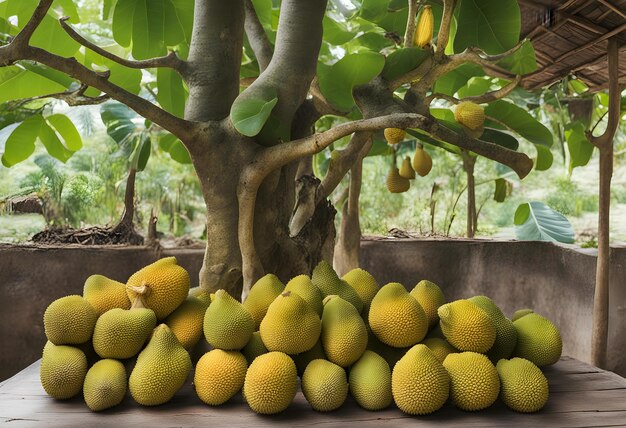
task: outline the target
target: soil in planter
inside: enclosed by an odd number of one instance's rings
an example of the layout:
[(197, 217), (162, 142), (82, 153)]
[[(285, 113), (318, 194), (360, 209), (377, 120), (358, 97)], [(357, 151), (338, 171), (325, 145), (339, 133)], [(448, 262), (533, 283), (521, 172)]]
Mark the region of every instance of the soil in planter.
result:
[(92, 227), (81, 229), (76, 229), (69, 227), (50, 228), (37, 233), (32, 238), (33, 242), (41, 244), (70, 244), (93, 245), (144, 245), (144, 237), (136, 232), (132, 227), (118, 227)]

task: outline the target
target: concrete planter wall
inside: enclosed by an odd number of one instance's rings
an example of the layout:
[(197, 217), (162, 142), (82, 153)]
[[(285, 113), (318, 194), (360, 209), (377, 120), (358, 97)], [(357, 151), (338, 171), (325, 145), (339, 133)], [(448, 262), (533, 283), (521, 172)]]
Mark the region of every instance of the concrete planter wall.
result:
[[(561, 329), (564, 341), (564, 353), (587, 362), (590, 340), (595, 260), (594, 251), (583, 251), (542, 242), (507, 242), (473, 240), (363, 239), (362, 244), (362, 266), (373, 274), (381, 284), (393, 281), (400, 282), (409, 288), (422, 279), (429, 279), (439, 284), (449, 300), (480, 294), (489, 295), (509, 316), (518, 308), (530, 307), (552, 319)], [(40, 357), (45, 340), (42, 322), (43, 311), (52, 300), (70, 294), (81, 294), (84, 281), (91, 274), (98, 273), (123, 282), (135, 271), (161, 257), (175, 255), (181, 265), (190, 271), (193, 286), (197, 285), (197, 276), (202, 263), (203, 249), (176, 249), (159, 252), (143, 247), (98, 248), (77, 246), (40, 248), (25, 246), (0, 246), (0, 350), (0, 381), (12, 375)], [(626, 377), (626, 338), (623, 333), (626, 329), (626, 248), (614, 248), (611, 263), (611, 295), (609, 351), (609, 369)]]

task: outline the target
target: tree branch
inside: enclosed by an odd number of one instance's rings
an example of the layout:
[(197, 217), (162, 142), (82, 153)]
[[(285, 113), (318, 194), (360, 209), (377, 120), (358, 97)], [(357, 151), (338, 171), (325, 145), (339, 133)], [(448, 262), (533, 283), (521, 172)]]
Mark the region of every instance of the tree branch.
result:
[(445, 50), (448, 43), (453, 15), (456, 4), (456, 0), (443, 0), (443, 12), (442, 19), (437, 38), (437, 42), (435, 56), (437, 60), (441, 59), (445, 54)]
[(417, 10), (418, 0), (408, 0), (408, 15), (406, 29), (404, 39), (404, 48), (412, 47), (414, 44), (414, 40), (416, 28), (416, 24), (415, 19), (417, 14)]
[(474, 96), (470, 96), (459, 99), (455, 97), (439, 93), (435, 93), (425, 98), (426, 105), (429, 105), (433, 99), (444, 99), (454, 104), (457, 104), (462, 101), (469, 101), (478, 104), (488, 103), (503, 98), (512, 92), (518, 85), (521, 80), (521, 76), (517, 75), (515, 79), (506, 85), (499, 89), (485, 93), (485, 94)]
[(244, 27), (244, 0), (203, 0), (195, 2), (193, 30), (186, 74), (186, 78), (189, 89), (189, 96), (185, 111), (185, 119), (201, 122), (225, 119), (229, 114), (231, 105), (239, 93), (239, 73), (241, 61)]
[(10, 44), (16, 46), (27, 46), (29, 43), (32, 36), (45, 17), (53, 2), (53, 0), (40, 0), (30, 19), (21, 31), (16, 36)]
[(273, 55), (273, 48), (261, 23), (256, 12), (253, 4), (251, 0), (245, 0), (245, 31), (249, 42), (259, 64), (260, 72), (263, 72), (269, 64)]
[(107, 94), (96, 97), (85, 96), (84, 94), (88, 87), (89, 86), (82, 84), (78, 90), (72, 90), (33, 97), (21, 100), (18, 102), (17, 107), (22, 106), (30, 102), (37, 100), (49, 98), (53, 98), (61, 100), (65, 102), (70, 106), (76, 106), (95, 105), (100, 104), (110, 99), (110, 98)]
[(82, 36), (77, 32), (66, 22), (70, 17), (63, 17), (58, 20), (62, 27), (69, 36), (80, 44), (100, 55), (119, 64), (129, 68), (138, 69), (164, 67), (171, 68), (182, 74), (185, 62), (180, 59), (174, 51), (165, 56), (140, 61), (125, 59), (113, 54), (91, 42)]

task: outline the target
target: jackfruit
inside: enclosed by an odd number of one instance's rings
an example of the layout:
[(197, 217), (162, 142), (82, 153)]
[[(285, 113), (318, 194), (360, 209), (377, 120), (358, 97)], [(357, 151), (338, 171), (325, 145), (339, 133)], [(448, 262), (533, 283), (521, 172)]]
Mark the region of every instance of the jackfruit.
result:
[(429, 329), (438, 324), (439, 318), (437, 311), (439, 307), (445, 303), (445, 298), (443, 293), (439, 287), (433, 282), (421, 279), (411, 291), (410, 293), (418, 302), (428, 317), (429, 325)]
[(363, 303), (364, 307), (363, 313), (366, 318), (367, 316), (371, 302), (379, 289), (379, 285), (373, 276), (366, 271), (360, 268), (355, 268), (344, 275), (342, 279), (350, 285), (357, 293)]
[(72, 398), (81, 391), (87, 370), (87, 361), (83, 352), (79, 349), (72, 346), (56, 345), (49, 341), (44, 346), (40, 369), (40, 379), (42, 386), (47, 394), (52, 397), (60, 400)]
[(321, 321), (319, 317), (303, 299), (298, 295), (287, 290), (277, 297), (268, 309), (267, 313), (260, 326), (260, 334), (263, 342), (269, 351), (278, 351), (290, 354), (299, 354), (312, 348), (319, 339), (321, 331)]
[(321, 321), (321, 339), (324, 351), (329, 361), (342, 367), (346, 367), (358, 360), (366, 349), (368, 338), (367, 330), (364, 322), (354, 306), (337, 296), (327, 296), (324, 300), (324, 309)]
[(442, 364), (435, 356), (429, 348), (421, 344), (416, 344), (398, 362), (395, 366), (392, 373), (392, 392), (395, 403), (403, 412), (414, 415), (422, 415), (429, 414), (441, 408), (448, 398), (450, 387), (450, 379)]
[(430, 349), (440, 362), (443, 362), (449, 353), (454, 353), (458, 351), (444, 339), (438, 338), (426, 338), (420, 343), (426, 345)]
[(454, 111), (454, 116), (456, 121), (461, 124), (465, 132), (472, 138), (479, 138), (484, 131), (484, 126), (485, 116), (483, 108), (479, 105), (468, 101), (458, 103)]
[(505, 317), (501, 311), (492, 300), (485, 296), (475, 296), (467, 299), (474, 303), (486, 312), (491, 319), (496, 329), (496, 338), (493, 345), (486, 354), (494, 364), (503, 358), (509, 358), (515, 348), (517, 341), (517, 332), (511, 321)]
[(562, 352), (562, 341), (560, 333), (557, 327), (549, 320), (542, 316), (535, 313), (530, 313), (520, 318), (513, 323), (518, 335), (517, 344), (513, 353), (515, 356), (527, 359), (539, 367), (554, 364), (559, 360)]
[(210, 294), (205, 291), (202, 287), (199, 286), (197, 287), (190, 288), (188, 295), (189, 296), (195, 297), (202, 301), (207, 308), (210, 305), (211, 301)]
[(196, 297), (188, 296), (178, 308), (167, 317), (164, 321), (172, 331), (185, 349), (189, 350), (195, 346), (203, 335), (203, 328), (204, 316), (207, 309), (207, 305)]
[(88, 407), (93, 411), (101, 411), (120, 404), (126, 395), (127, 387), (127, 380), (125, 366), (120, 362), (113, 359), (103, 359), (92, 366), (87, 373), (84, 381), (83, 390), (84, 399)]
[(400, 175), (397, 167), (392, 166), (389, 171), (387, 175), (386, 181), (386, 185), (390, 193), (402, 193), (408, 191), (410, 187), (410, 181)]
[(423, 177), (429, 174), (432, 168), (432, 159), (428, 152), (424, 150), (422, 145), (418, 144), (412, 160), (412, 167), (419, 175)]
[(223, 404), (235, 395), (242, 388), (248, 367), (246, 359), (239, 351), (227, 351), (215, 349), (202, 356), (196, 365), (193, 384), (198, 397), (205, 403), (209, 405), (216, 406)]
[(255, 330), (258, 330), (259, 326), (267, 311), (267, 309), (274, 299), (283, 292), (285, 286), (274, 274), (267, 274), (261, 278), (252, 286), (246, 299), (243, 303), (244, 306), (253, 317), (255, 324)]
[(130, 358), (138, 354), (150, 336), (157, 322), (155, 313), (150, 309), (137, 307), (139, 300), (136, 300), (133, 307), (129, 310), (117, 308), (112, 309), (106, 312), (98, 318), (92, 340), (94, 349), (99, 356), (103, 358), (125, 359)]
[(266, 347), (263, 343), (260, 334), (261, 333), (257, 331), (252, 334), (250, 339), (241, 352), (245, 357), (248, 363), (251, 364), (254, 359), (260, 355), (267, 353), (268, 351)]
[(470, 411), (480, 410), (488, 407), (492, 405), (498, 397), (500, 389), (500, 382), (497, 370), (485, 355), (474, 352), (450, 353), (444, 361), (443, 365), (448, 372), (451, 381), (450, 394), (455, 405), (463, 410)]
[(365, 409), (373, 411), (387, 408), (393, 400), (391, 384), (391, 371), (388, 364), (383, 357), (372, 351), (366, 350), (358, 361), (351, 366), (349, 374), (349, 388), (351, 394), (359, 405)]
[(295, 364), (289, 356), (281, 352), (270, 352), (256, 358), (249, 367), (246, 373), (243, 389), (243, 394), (249, 406), (254, 412), (262, 414), (273, 414), (281, 412), (286, 409), (293, 400), (297, 390), (297, 372)]
[(302, 376), (306, 368), (310, 362), (316, 359), (327, 359), (327, 358), (322, 345), (321, 338), (316, 343), (311, 349), (300, 354), (290, 355), (296, 365), (298, 375)]
[(321, 412), (325, 412), (334, 410), (340, 407), (345, 401), (347, 397), (349, 386), (345, 371), (342, 367), (324, 359), (315, 359), (308, 364), (302, 377), (302, 392), (306, 399), (314, 410)]
[(85, 282), (83, 292), (83, 298), (93, 307), (98, 317), (107, 311), (114, 308), (129, 309), (131, 304), (126, 292), (126, 287), (123, 283), (113, 280), (101, 275), (91, 275)]
[(246, 345), (253, 333), (255, 324), (252, 316), (244, 306), (237, 300), (231, 296), (224, 290), (220, 289), (215, 294), (215, 298), (207, 309), (204, 317), (203, 328), (205, 337), (208, 343), (215, 348), (226, 350), (240, 350)]
[(530, 309), (520, 309), (516, 311), (515, 312), (510, 320), (513, 322), (522, 317), (531, 313), (534, 313), (534, 311)]
[(453, 346), (461, 351), (470, 351), (484, 353), (488, 351), (494, 344), (496, 336), (496, 330), (492, 321), (485, 311), (470, 301), (461, 299), (441, 306), (438, 311), (442, 331), (447, 341)]
[(412, 167), (411, 163), (411, 159), (408, 155), (403, 161), (399, 170), (399, 175), (404, 178), (409, 179), (414, 179), (415, 177), (415, 172)]
[(428, 320), (424, 311), (415, 298), (410, 295), (401, 283), (389, 283), (381, 288), (372, 301), (368, 318), (371, 329), (378, 339), (387, 345), (399, 348), (411, 346), (421, 341), (426, 335), (428, 328)]
[(384, 133), (385, 138), (389, 145), (394, 145), (404, 140), (404, 138), (406, 134), (404, 130), (403, 129), (395, 128), (385, 128)]
[(147, 347), (138, 355), (136, 364), (131, 373), (129, 380), (129, 389), (132, 396), (138, 403), (147, 406), (159, 405), (168, 402), (182, 386), (190, 373), (192, 364), (189, 354), (178, 341), (167, 325), (161, 324), (155, 328)]
[(163, 320), (179, 306), (184, 301), (188, 294), (190, 281), (188, 272), (185, 269), (178, 265), (175, 257), (165, 257), (143, 268), (132, 275), (127, 282), (127, 293), (131, 303), (140, 296), (145, 300), (144, 306), (152, 309), (155, 313), (158, 320)]
[(291, 279), (287, 284), (284, 291), (290, 291), (302, 297), (313, 310), (321, 317), (323, 309), (322, 299), (323, 300), (321, 291), (316, 287), (308, 276), (309, 275), (300, 275)]
[(355, 306), (355, 307), (360, 314), (363, 309), (363, 303), (358, 294), (348, 283), (338, 277), (332, 266), (327, 262), (322, 259), (314, 269), (311, 278), (313, 283), (321, 292), (324, 298), (329, 295), (337, 295)]
[(79, 344), (87, 342), (92, 336), (97, 317), (96, 311), (83, 297), (76, 295), (71, 295), (54, 300), (47, 308), (43, 317), (45, 333), (49, 341), (56, 345), (71, 344)]
[(422, 7), (418, 16), (415, 34), (414, 39), (414, 43), (418, 48), (423, 48), (431, 43), (432, 41), (434, 29), (434, 18), (431, 6), (430, 5), (426, 5)]
[(540, 369), (534, 363), (522, 358), (512, 358), (511, 360), (501, 359), (497, 364), (496, 368), (500, 377), (501, 387), (500, 397), (505, 404), (511, 409), (519, 412), (528, 413), (539, 411), (546, 403), (548, 399), (549, 393), (548, 381)]

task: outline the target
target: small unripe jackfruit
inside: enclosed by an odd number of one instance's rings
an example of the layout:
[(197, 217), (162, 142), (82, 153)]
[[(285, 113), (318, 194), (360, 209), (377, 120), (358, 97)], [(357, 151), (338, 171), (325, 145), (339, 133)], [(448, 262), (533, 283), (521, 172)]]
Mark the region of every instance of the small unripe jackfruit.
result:
[(511, 409), (520, 412), (526, 413), (535, 412), (543, 408), (548, 399), (549, 393), (548, 382), (545, 376), (537, 366), (528, 360), (521, 358), (513, 358), (510, 360), (502, 359), (498, 362), (496, 367), (501, 380), (501, 391), (500, 396), (503, 402)]
[(515, 311), (511, 319), (512, 322), (514, 322), (518, 319), (524, 316), (535, 312), (531, 309), (520, 309), (516, 311)]
[(428, 317), (429, 327), (435, 326), (439, 322), (439, 317), (437, 312), (438, 308), (445, 303), (445, 298), (440, 288), (432, 282), (426, 280), (422, 280), (412, 289), (410, 293), (418, 302)]
[(246, 359), (239, 351), (227, 351), (216, 349), (208, 352), (201, 357), (196, 366), (194, 377), (194, 387), (199, 398), (205, 403), (214, 406), (221, 405), (230, 399), (242, 388), (248, 366)]
[(434, 18), (431, 6), (426, 4), (421, 10), (418, 17), (417, 22), (414, 40), (414, 44), (418, 47), (423, 48), (432, 42), (433, 35), (434, 29)]
[(422, 145), (418, 145), (414, 154), (412, 161), (412, 167), (419, 175), (423, 177), (429, 174), (432, 168), (432, 159), (428, 152), (423, 149)]
[(388, 364), (383, 357), (372, 351), (366, 350), (358, 361), (351, 366), (349, 376), (350, 393), (361, 407), (368, 410), (381, 410), (389, 406), (393, 399), (391, 385), (391, 371)]
[(346, 282), (339, 278), (337, 274), (329, 263), (322, 259), (318, 264), (313, 271), (311, 279), (313, 283), (321, 292), (324, 298), (330, 295), (337, 295), (350, 303), (361, 313), (363, 309), (363, 302), (355, 290)]
[(536, 313), (530, 313), (520, 318), (513, 323), (518, 334), (517, 343), (513, 355), (527, 359), (539, 367), (556, 363), (560, 358), (562, 350), (562, 341), (560, 333), (557, 327), (548, 319)]
[(368, 342), (368, 333), (364, 322), (354, 306), (337, 296), (327, 296), (324, 300), (324, 309), (322, 317), (321, 341), (328, 360), (342, 367), (349, 366), (359, 359), (365, 350)]
[(156, 327), (146, 348), (139, 354), (136, 364), (131, 373), (129, 380), (129, 389), (133, 398), (140, 404), (147, 406), (160, 405), (170, 400), (183, 385), (191, 370), (192, 364), (189, 354), (178, 341), (167, 325), (163, 324)]
[(126, 395), (127, 387), (127, 380), (125, 366), (120, 362), (113, 359), (103, 359), (94, 364), (87, 373), (84, 381), (83, 392), (84, 398), (87, 405), (92, 411), (101, 411), (120, 404)]
[(494, 343), (496, 336), (496, 330), (494, 325), (487, 313), (475, 304), (467, 300), (462, 299), (441, 306), (438, 311), (442, 331), (447, 341), (456, 348), (462, 351), (470, 351), (484, 353), (488, 351)]
[(390, 193), (402, 193), (408, 191), (410, 187), (410, 181), (399, 174), (399, 170), (394, 166), (392, 166), (389, 171), (386, 180), (386, 185)]
[(108, 311), (99, 317), (94, 330), (93, 341), (94, 349), (99, 356), (103, 358), (126, 359), (137, 355), (151, 334), (156, 325), (156, 316), (151, 309), (143, 308), (132, 308), (129, 310), (115, 308)]
[(126, 287), (123, 283), (113, 280), (101, 275), (91, 275), (85, 282), (83, 292), (83, 298), (92, 305), (98, 316), (113, 308), (129, 309), (131, 304), (126, 291)]
[(302, 391), (305, 397), (313, 409), (320, 412), (325, 412), (334, 410), (338, 408), (344, 403), (348, 393), (348, 383), (345, 371), (343, 368), (329, 361), (322, 359), (317, 359), (310, 362), (307, 366), (302, 377)]
[(484, 126), (485, 116), (484, 109), (479, 105), (469, 101), (458, 103), (454, 111), (455, 120), (460, 124), (472, 131), (480, 130)]
[(416, 344), (395, 364), (392, 375), (392, 390), (395, 403), (405, 413), (416, 415), (423, 415), (431, 413), (441, 408), (448, 398), (450, 386), (450, 379), (442, 364), (435, 356), (429, 348), (421, 344)]
[(409, 179), (414, 179), (415, 177), (415, 172), (412, 167), (410, 157), (406, 156), (404, 159), (399, 170), (399, 175), (404, 178)]
[(83, 297), (76, 295), (72, 295), (57, 299), (48, 306), (44, 314), (44, 325), (45, 333), (49, 341), (56, 345), (71, 344), (79, 344), (87, 342), (92, 336), (97, 317), (96, 311)]
[(215, 293), (215, 298), (207, 309), (204, 318), (203, 328), (205, 337), (208, 343), (215, 348), (226, 350), (240, 350), (246, 345), (254, 331), (254, 321), (252, 316), (244, 306), (237, 300), (230, 296), (225, 290), (221, 289)]
[(403, 129), (395, 128), (385, 128), (384, 133), (385, 138), (389, 145), (394, 145), (404, 140), (406, 133)]
[(188, 294), (190, 281), (188, 272), (185, 269), (178, 265), (175, 257), (166, 257), (155, 262), (143, 268), (132, 275), (127, 282), (127, 294), (132, 303), (137, 298), (143, 298), (145, 303), (144, 306), (154, 310), (158, 320), (164, 319), (171, 313), (184, 301)]
[(54, 398), (59, 400), (68, 399), (76, 395), (81, 391), (87, 370), (87, 360), (83, 352), (79, 349), (72, 346), (56, 345), (48, 341), (43, 350), (43, 354), (40, 369), (40, 379), (42, 386), (47, 394)]
[(497, 370), (485, 355), (473, 352), (451, 353), (444, 360), (443, 365), (450, 376), (451, 384), (450, 393), (452, 400), (457, 407), (467, 411), (474, 411), (483, 409), (492, 405), (498, 397), (500, 389), (500, 382)]
[(264, 414), (273, 414), (281, 412), (286, 409), (295, 397), (297, 389), (297, 372), (295, 364), (289, 356), (281, 352), (270, 352), (256, 358), (249, 367), (246, 373), (243, 389), (244, 396), (250, 408), (257, 413)]
[(274, 299), (283, 292), (285, 285), (273, 274), (267, 274), (261, 278), (252, 286), (246, 299), (243, 303), (244, 307), (250, 312), (255, 322), (255, 330), (258, 330), (259, 326), (267, 311), (267, 309)]

